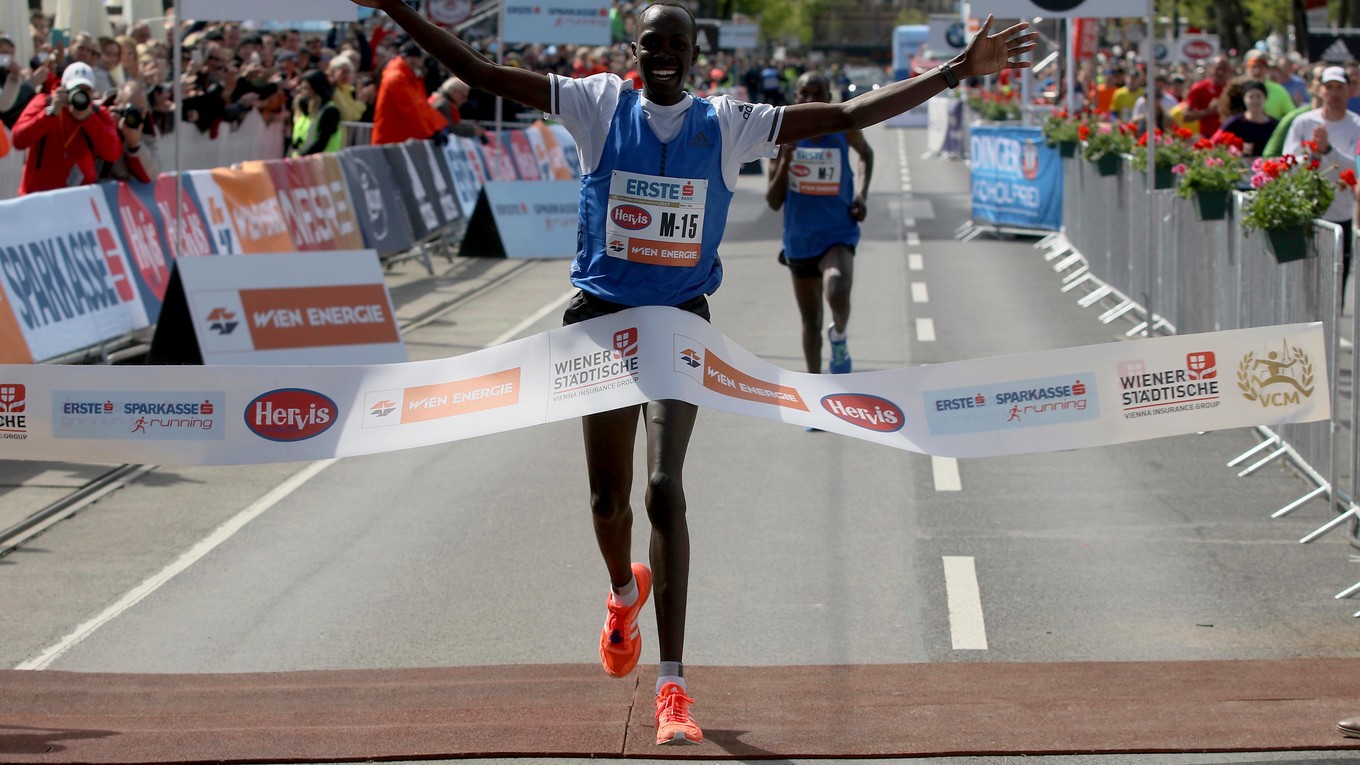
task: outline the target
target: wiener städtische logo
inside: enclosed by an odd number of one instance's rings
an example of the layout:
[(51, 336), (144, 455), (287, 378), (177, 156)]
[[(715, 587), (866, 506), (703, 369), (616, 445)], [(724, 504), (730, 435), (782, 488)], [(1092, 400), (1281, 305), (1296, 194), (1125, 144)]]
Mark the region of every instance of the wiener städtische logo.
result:
[(551, 393), (555, 402), (635, 383), (641, 367), (640, 336), (638, 327), (627, 327), (618, 330), (613, 334), (610, 348), (600, 348), (584, 353), (578, 353), (563, 359), (553, 359), (551, 363)]
[(0, 383), (0, 439), (23, 440), (27, 438), (27, 390), (25, 384), (11, 383)]
[(1221, 404), (1221, 393), (1217, 365), (1217, 353), (1206, 349), (1189, 353), (1177, 363), (1151, 363), (1146, 360), (1138, 359), (1120, 362), (1117, 367), (1122, 409), (1125, 419), (1169, 414), (1215, 408)]
[(1254, 351), (1246, 353), (1239, 362), (1237, 372), (1237, 387), (1245, 400), (1260, 404), (1264, 408), (1280, 408), (1300, 405), (1316, 393), (1314, 362), (1301, 347), (1291, 345), (1287, 339), (1281, 341), (1279, 349), (1269, 349), (1259, 353)]

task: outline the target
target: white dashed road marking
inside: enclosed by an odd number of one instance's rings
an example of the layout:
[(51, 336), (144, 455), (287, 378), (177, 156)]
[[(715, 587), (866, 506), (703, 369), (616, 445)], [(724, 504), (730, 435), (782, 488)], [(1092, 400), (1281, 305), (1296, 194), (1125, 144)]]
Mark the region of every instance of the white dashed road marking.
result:
[(953, 650), (988, 650), (979, 589), (973, 557), (953, 557), (945, 556), (943, 560)]

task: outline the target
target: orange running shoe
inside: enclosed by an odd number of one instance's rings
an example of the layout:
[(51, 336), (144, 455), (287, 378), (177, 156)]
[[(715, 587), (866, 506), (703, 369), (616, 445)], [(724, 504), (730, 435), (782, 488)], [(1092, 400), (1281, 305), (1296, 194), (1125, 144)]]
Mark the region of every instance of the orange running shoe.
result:
[(665, 683), (656, 696), (656, 712), (657, 738), (655, 742), (659, 745), (672, 745), (697, 744), (703, 740), (703, 732), (690, 716), (689, 707), (695, 701), (686, 695), (683, 689), (676, 683)]
[(632, 563), (632, 569), (638, 592), (637, 601), (631, 606), (617, 606), (611, 596), (607, 596), (607, 617), (602, 632), (600, 644), (600, 656), (606, 674), (613, 677), (627, 676), (635, 667), (641, 654), (641, 637), (637, 622), (637, 618), (650, 594), (652, 576), (649, 568), (641, 563)]

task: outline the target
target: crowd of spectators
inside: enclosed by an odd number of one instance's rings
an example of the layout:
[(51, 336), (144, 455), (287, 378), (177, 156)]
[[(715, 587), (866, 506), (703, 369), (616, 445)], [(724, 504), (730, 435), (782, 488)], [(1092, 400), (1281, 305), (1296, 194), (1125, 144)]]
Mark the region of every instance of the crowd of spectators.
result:
[[(496, 121), (510, 124), (538, 117), (517, 103), (497, 101), (457, 80), (406, 38), (401, 30), (380, 14), (359, 23), (335, 24), (327, 32), (256, 28), (238, 23), (183, 22), (178, 30), (182, 38), (180, 128), (216, 138), (256, 113), (266, 125), (281, 123), (285, 144), (279, 152), (302, 154), (333, 150), (354, 141), (384, 143), (458, 135), (476, 137)], [(112, 178), (150, 180), (159, 173), (158, 147), (175, 128), (175, 67), (171, 67), (173, 17), (156, 30), (145, 22), (99, 30), (52, 31), (52, 19), (35, 10), (28, 30), (0, 30), (0, 122), (11, 132), (15, 149), (28, 150), (21, 194)], [(521, 45), (497, 52), (495, 36), (467, 33), (464, 38), (489, 57), (500, 57), (508, 64), (577, 78), (610, 71), (642, 85), (629, 52), (637, 6), (650, 0), (616, 0), (611, 11), (612, 43), (603, 46)], [(778, 67), (725, 52), (704, 53), (692, 71), (691, 91), (701, 95), (727, 91), (750, 100), (783, 103), (803, 68), (798, 62)], [(24, 62), (16, 56), (15, 34), (30, 35), (35, 56)]]

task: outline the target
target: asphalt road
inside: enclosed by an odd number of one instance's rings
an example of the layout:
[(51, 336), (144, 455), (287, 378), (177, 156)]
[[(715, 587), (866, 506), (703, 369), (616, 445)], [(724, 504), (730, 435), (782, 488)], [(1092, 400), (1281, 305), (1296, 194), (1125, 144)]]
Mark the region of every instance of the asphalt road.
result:
[[(686, 663), (719, 666), (857, 663), (1171, 660), (1355, 656), (1356, 603), (1331, 598), (1360, 577), (1340, 532), (1305, 546), (1295, 541), (1329, 518), (1325, 502), (1314, 502), (1277, 521), (1268, 515), (1309, 488), (1282, 464), (1240, 479), (1224, 463), (1257, 442), (1245, 429), (1090, 450), (948, 462), (781, 424), (702, 411), (686, 469), (693, 557)], [(441, 446), (317, 465), (159, 469), (0, 559), (0, 658), (6, 665), (109, 672), (228, 672), (594, 661), (606, 579), (591, 536), (579, 424), (567, 422)], [(1027, 240), (955, 242), (952, 231), (968, 216), (967, 169), (962, 163), (922, 158), (925, 131), (868, 130), (878, 157), (870, 213), (857, 259), (851, 342), (857, 372), (1115, 341), (1127, 325), (1100, 325), (1097, 308), (1081, 309)], [(400, 266), (390, 285), (406, 319), (458, 294), (470, 295), (455, 310), (406, 336), (413, 360), (453, 355), (556, 326), (568, 287), (565, 262), (518, 263), (460, 259), (431, 280), (415, 262)], [(739, 344), (782, 367), (801, 368), (797, 315), (786, 270), (776, 263), (781, 218), (764, 207), (762, 177), (742, 176), (723, 250), (726, 283), (711, 300), (715, 324)], [(1024, 758), (1055, 763), (1176, 763), (1341, 761), (1336, 753)], [(655, 625), (643, 619), (644, 664), (655, 662)], [(644, 556), (647, 526), (640, 511), (633, 545)], [(920, 762), (1004, 763), (1010, 758), (977, 757)], [(204, 539), (216, 544), (199, 558), (180, 559)], [(146, 584), (181, 559), (180, 571)]]

